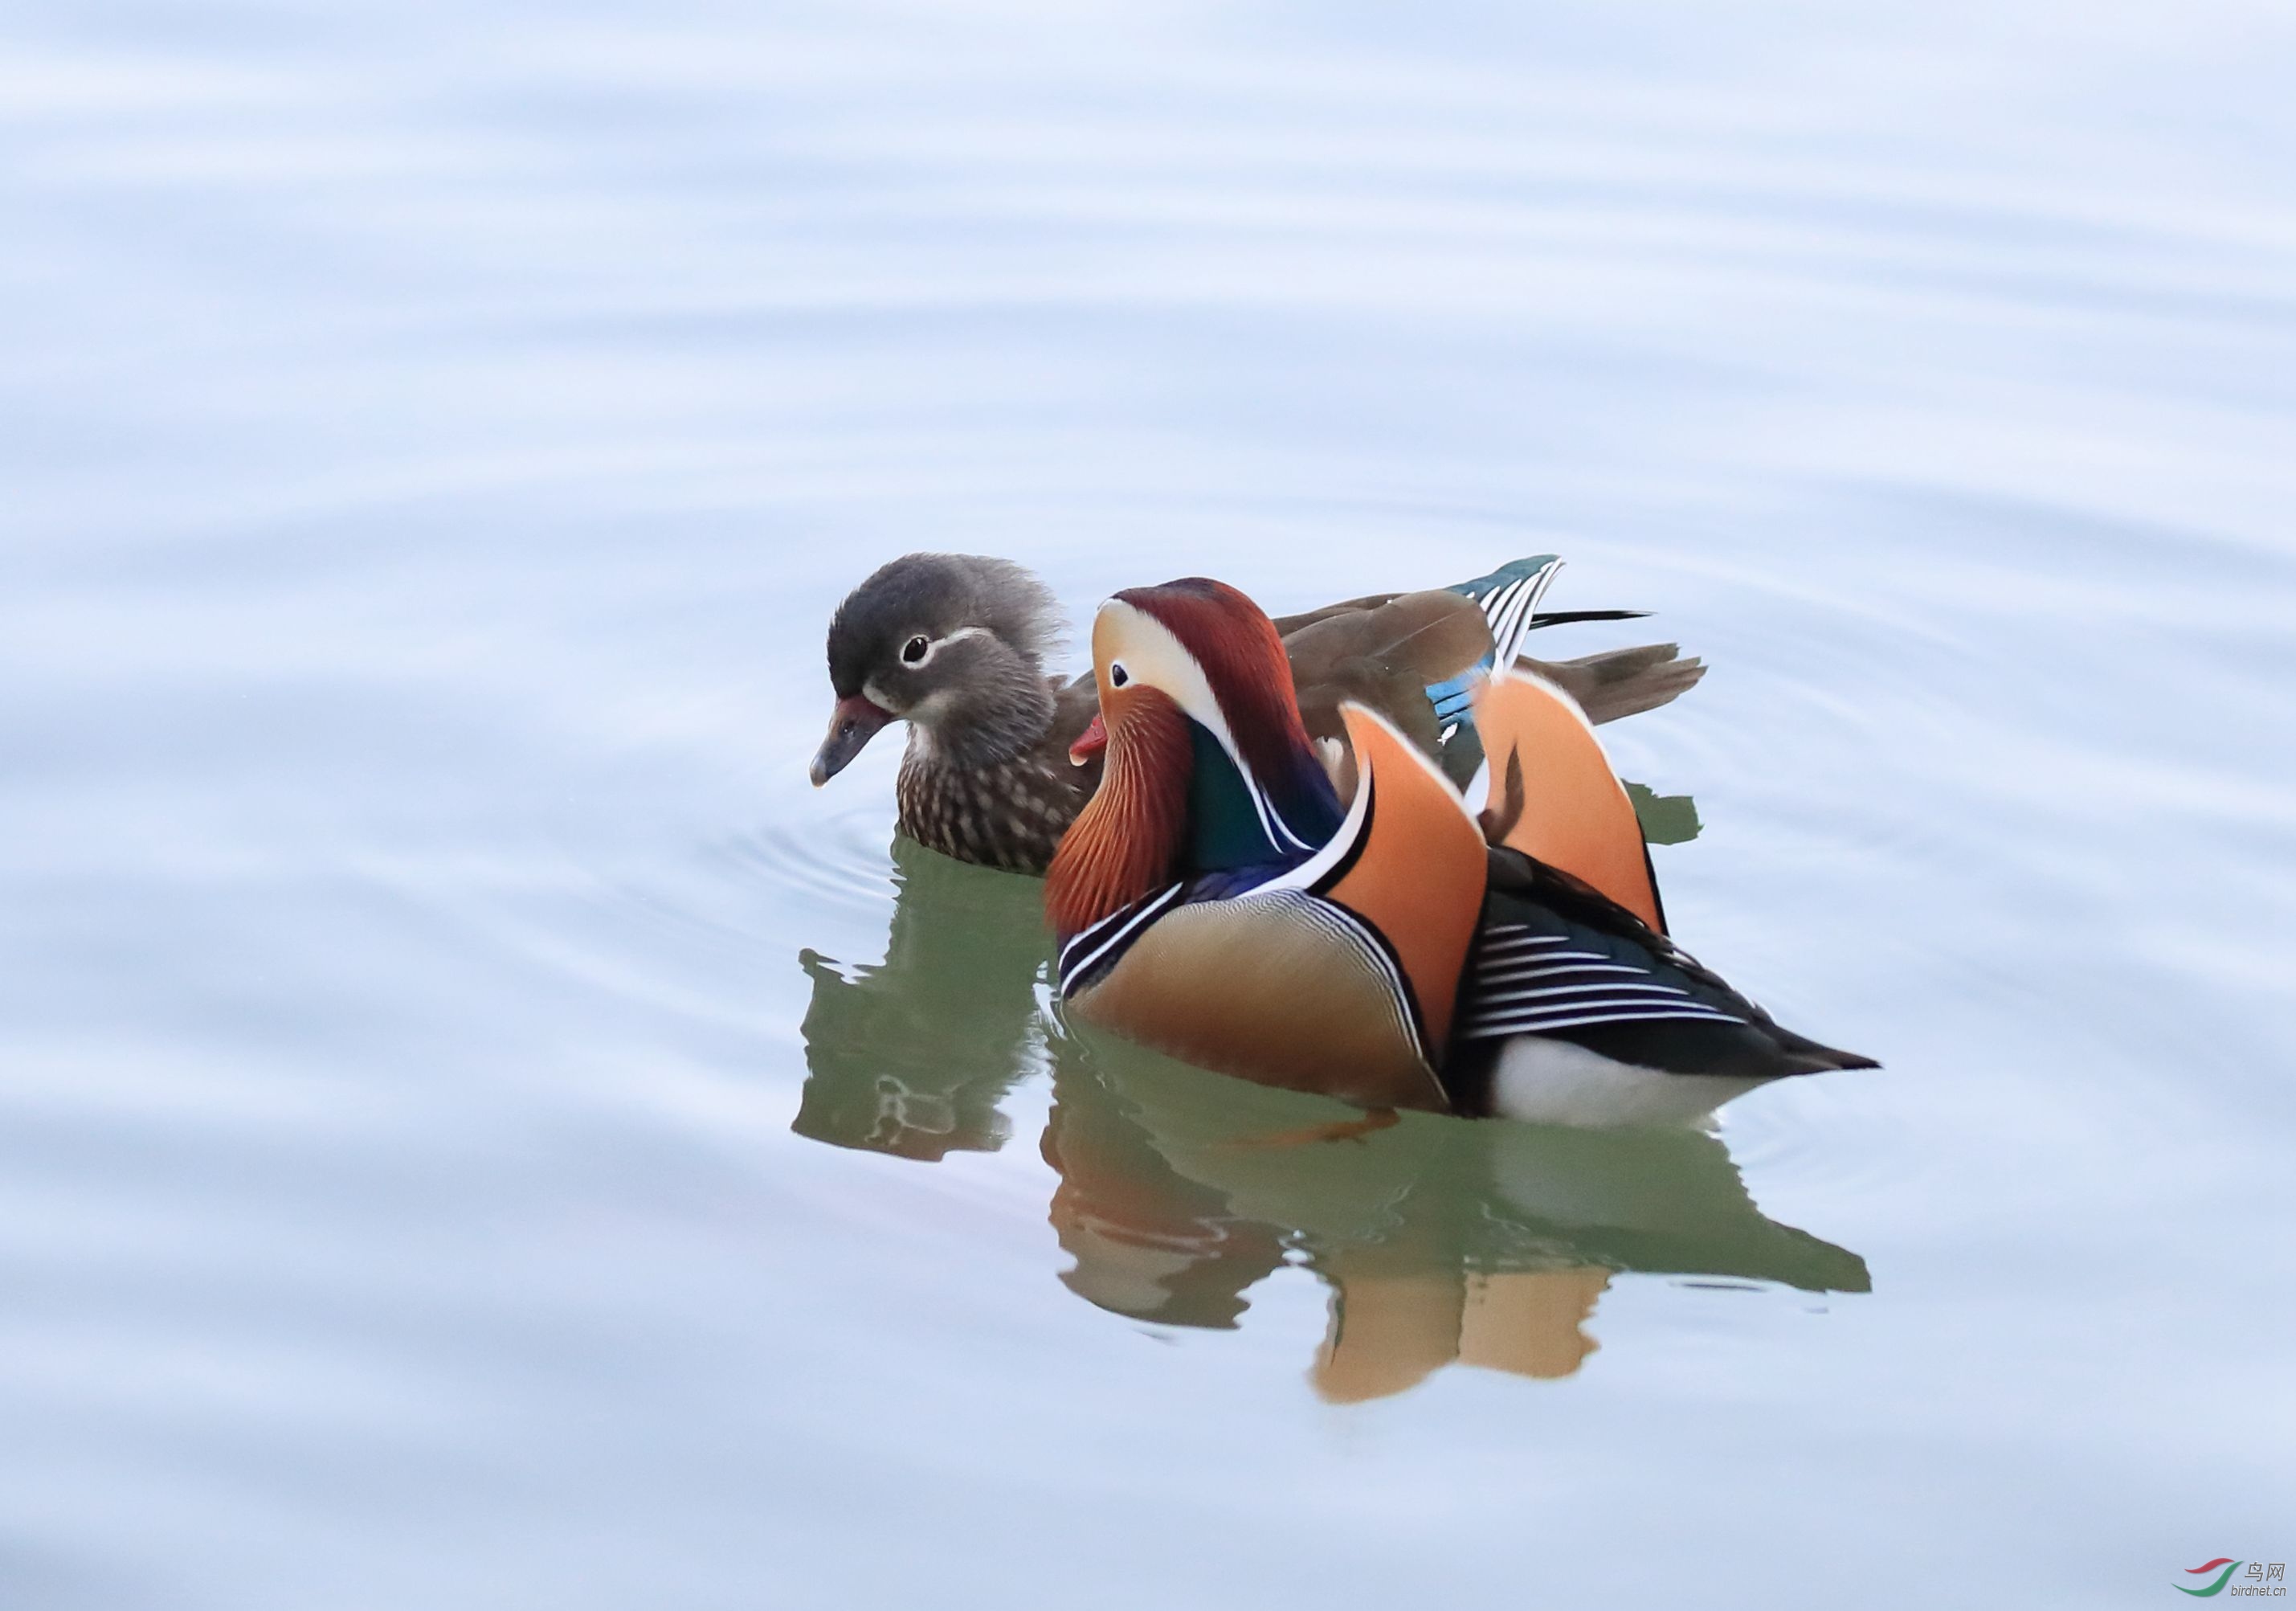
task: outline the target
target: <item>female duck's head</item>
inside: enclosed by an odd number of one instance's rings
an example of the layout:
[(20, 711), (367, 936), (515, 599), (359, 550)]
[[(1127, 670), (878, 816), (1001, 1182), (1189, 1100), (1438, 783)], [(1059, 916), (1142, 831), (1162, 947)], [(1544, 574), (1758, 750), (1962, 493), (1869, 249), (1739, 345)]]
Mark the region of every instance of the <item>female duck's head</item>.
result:
[(1216, 580), (1188, 579), (1153, 588), (1128, 589), (1103, 604), (1092, 633), (1102, 715), (1076, 748), (1079, 756), (1104, 742), (1108, 758), (1101, 788), (1067, 836), (1051, 870), (1047, 898), (1058, 927), (1070, 933), (1179, 877), (1196, 873), (1288, 864), (1313, 853), (1337, 830), (1343, 811), (1300, 719), (1288, 659), (1272, 621), (1245, 595)]

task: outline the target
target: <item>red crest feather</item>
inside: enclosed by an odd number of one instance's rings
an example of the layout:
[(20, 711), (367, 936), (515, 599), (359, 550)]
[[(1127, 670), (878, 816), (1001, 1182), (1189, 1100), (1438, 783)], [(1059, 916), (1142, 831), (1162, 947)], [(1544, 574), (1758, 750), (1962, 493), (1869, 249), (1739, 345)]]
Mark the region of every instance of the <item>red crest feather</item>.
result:
[(1272, 620), (1249, 596), (1227, 584), (1204, 578), (1189, 578), (1156, 587), (1124, 590), (1114, 596), (1152, 616), (1171, 631), (1201, 667), (1245, 761), (1264, 782), (1283, 777), (1302, 752), (1313, 753), (1299, 713), (1297, 695), (1287, 652)]

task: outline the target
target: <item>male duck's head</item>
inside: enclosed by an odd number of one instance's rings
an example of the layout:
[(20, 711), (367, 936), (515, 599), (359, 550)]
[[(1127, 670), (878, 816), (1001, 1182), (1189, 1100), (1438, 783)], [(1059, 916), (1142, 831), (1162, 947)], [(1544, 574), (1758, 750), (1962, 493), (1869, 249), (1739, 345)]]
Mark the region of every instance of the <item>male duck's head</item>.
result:
[(1217, 580), (1187, 579), (1157, 587), (1125, 590), (1104, 604), (1095, 621), (1093, 645), (1102, 715), (1076, 747), (1077, 759), (1104, 744), (1107, 756), (1102, 786), (1066, 838), (1050, 872), (1047, 896), (1058, 927), (1070, 933), (1182, 875), (1281, 865), (1301, 859), (1321, 846), (1340, 826), (1341, 808), (1300, 720), (1286, 652), (1271, 620), (1244, 595)]
[(957, 766), (987, 765), (1019, 753), (1042, 736), (1053, 719), (1053, 703), (1043, 664), (1061, 637), (1058, 605), (1048, 589), (1029, 571), (1007, 561), (984, 556), (914, 553), (883, 565), (842, 601), (830, 625), (826, 647), (830, 677), (839, 702), (809, 773), (817, 786), (841, 770), (887, 722), (905, 719), (927, 737), (936, 752)]

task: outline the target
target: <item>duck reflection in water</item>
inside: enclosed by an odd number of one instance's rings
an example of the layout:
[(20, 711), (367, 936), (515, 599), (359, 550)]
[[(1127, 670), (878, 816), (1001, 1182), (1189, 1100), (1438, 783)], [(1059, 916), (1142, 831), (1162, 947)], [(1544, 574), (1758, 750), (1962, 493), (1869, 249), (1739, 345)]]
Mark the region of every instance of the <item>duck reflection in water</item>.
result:
[(811, 1002), (802, 1025), (809, 1073), (793, 1128), (799, 1135), (836, 1145), (934, 1162), (952, 1151), (993, 1151), (1009, 1138), (1010, 1124), (996, 1106), (1015, 1083), (1042, 1065), (1049, 992), (1039, 989), (1050, 947), (1039, 914), (1039, 884), (1004, 873), (957, 862), (898, 835), (893, 842), (897, 899), (883, 964), (849, 968), (807, 949), (799, 962), (813, 981)]
[(999, 1104), (1022, 1079), (1049, 1071), (1054, 1099), (1041, 1150), (1058, 1177), (1049, 1218), (1074, 1266), (1060, 1278), (1098, 1308), (1148, 1322), (1199, 1328), (1236, 1327), (1253, 1285), (1290, 1263), (1311, 1269), (1331, 1289), (1331, 1320), (1310, 1380), (1326, 1400), (1355, 1402), (1399, 1393), (1454, 1361), (1546, 1379), (1571, 1375), (1595, 1347), (1584, 1327), (1615, 1274), (1637, 1271), (1785, 1285), (1813, 1292), (1868, 1290), (1868, 1271), (1858, 1255), (1761, 1215), (1720, 1139), (1699, 1130), (1578, 1131), (1415, 1114), (1362, 1139), (1283, 1144), (1278, 1138), (1352, 1112), (1333, 1102), (1210, 1074), (1097, 1034), (1073, 1035), (1056, 1023), (1045, 982), (1050, 958), (1035, 882), (960, 864), (896, 839), (897, 906), (883, 965), (852, 968), (803, 952), (814, 994), (803, 1027), (810, 1071), (793, 1129), (814, 1140), (927, 1161), (1004, 1145), (1012, 1128)]

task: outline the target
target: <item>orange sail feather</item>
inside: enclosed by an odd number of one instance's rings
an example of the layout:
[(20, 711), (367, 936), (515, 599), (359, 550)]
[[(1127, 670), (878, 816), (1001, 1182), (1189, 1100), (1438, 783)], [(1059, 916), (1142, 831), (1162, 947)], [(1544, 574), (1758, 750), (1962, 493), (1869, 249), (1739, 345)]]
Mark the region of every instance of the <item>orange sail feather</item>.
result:
[(1515, 672), (1490, 677), (1477, 697), (1476, 719), (1494, 781), (1506, 777), (1511, 757), (1519, 762), (1524, 787), (1524, 805), (1502, 842), (1584, 881), (1662, 933), (1665, 925), (1642, 831), (1630, 800), (1579, 707), (1556, 686), (1535, 676)]
[(1391, 945), (1415, 998), (1432, 1060), (1439, 1062), (1446, 1048), (1462, 969), (1480, 918), (1488, 867), (1482, 837), (1451, 785), (1390, 724), (1368, 708), (1350, 703), (1341, 709), (1359, 770), (1358, 800), (1370, 796), (1354, 858), (1326, 892), (1328, 899), (1364, 917)]

